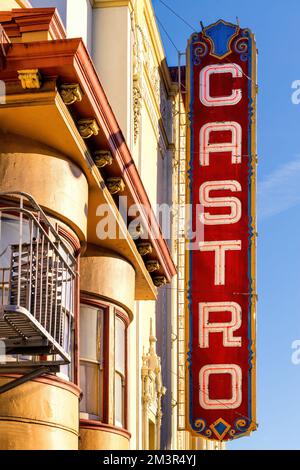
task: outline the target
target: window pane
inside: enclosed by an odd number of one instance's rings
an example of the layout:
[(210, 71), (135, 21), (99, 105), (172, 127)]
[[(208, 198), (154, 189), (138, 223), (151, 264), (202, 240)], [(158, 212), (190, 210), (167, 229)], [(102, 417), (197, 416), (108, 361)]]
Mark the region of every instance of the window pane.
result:
[(115, 320), (115, 370), (119, 372), (123, 375), (125, 375), (125, 325), (123, 321), (118, 317), (116, 317)]
[(80, 403), (80, 411), (84, 412), (99, 418), (99, 419), (103, 419), (103, 372), (99, 369), (99, 365), (86, 362), (82, 362), (80, 366), (80, 384), (83, 394), (82, 399)]
[(124, 390), (122, 382), (122, 377), (117, 373), (115, 373), (115, 425), (120, 427), (124, 427)]
[[(16, 217), (9, 215), (5, 213), (0, 214), (0, 268), (6, 268), (10, 267), (11, 257), (11, 245), (22, 243), (28, 243), (30, 240), (30, 228), (28, 220), (24, 216), (22, 223), (22, 237), (20, 240), (20, 220)], [(33, 236), (36, 236), (36, 230), (33, 231)]]
[(80, 357), (83, 359), (89, 359), (93, 361), (102, 362), (103, 354), (103, 311), (89, 306), (81, 305), (80, 312)]

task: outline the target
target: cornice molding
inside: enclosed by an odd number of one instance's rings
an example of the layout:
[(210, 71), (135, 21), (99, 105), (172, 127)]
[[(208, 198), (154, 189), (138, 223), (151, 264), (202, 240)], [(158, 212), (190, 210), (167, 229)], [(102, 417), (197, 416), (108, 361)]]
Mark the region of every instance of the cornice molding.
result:
[(0, 21), (9, 38), (21, 38), (23, 34), (37, 32), (48, 32), (52, 39), (66, 39), (66, 31), (56, 8), (33, 8), (35, 9), (29, 8), (17, 8), (10, 11), (0, 11)]
[(132, 0), (90, 0), (93, 8), (109, 8), (120, 7), (124, 7), (124, 6), (129, 8), (130, 12), (132, 12), (134, 8)]

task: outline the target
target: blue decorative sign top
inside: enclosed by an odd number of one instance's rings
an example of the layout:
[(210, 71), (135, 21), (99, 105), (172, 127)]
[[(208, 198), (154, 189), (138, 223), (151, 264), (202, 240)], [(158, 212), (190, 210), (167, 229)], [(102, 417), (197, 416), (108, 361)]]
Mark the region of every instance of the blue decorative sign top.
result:
[(209, 26), (203, 30), (203, 34), (208, 38), (211, 43), (212, 47), (211, 54), (221, 59), (225, 57), (230, 54), (231, 50), (230, 46), (233, 38), (237, 36), (240, 30), (239, 26), (229, 23), (228, 23), (223, 20), (220, 20), (215, 23)]

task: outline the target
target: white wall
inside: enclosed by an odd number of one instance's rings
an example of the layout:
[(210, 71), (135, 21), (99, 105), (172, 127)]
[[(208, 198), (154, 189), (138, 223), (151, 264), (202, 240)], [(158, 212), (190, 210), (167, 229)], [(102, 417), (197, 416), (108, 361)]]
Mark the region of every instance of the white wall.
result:
[(82, 38), (91, 54), (92, 50), (92, 9), (90, 0), (32, 0), (31, 3), (32, 7), (38, 8), (49, 7), (56, 7), (58, 10), (66, 29), (68, 38)]
[(69, 38), (75, 38), (81, 37), (84, 41), (91, 55), (92, 53), (92, 9), (91, 5), (90, 0), (67, 0), (67, 16), (66, 25), (67, 33)]

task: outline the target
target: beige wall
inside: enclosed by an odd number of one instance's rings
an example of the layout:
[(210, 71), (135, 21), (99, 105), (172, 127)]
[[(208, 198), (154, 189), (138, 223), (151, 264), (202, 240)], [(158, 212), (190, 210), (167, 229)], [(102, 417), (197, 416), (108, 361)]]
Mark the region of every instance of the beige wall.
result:
[[(9, 134), (1, 134), (0, 155), (0, 192), (19, 191), (31, 194), (43, 208), (56, 216), (74, 229), (81, 241), (86, 241), (87, 221), (88, 185), (86, 178), (83, 173), (78, 167), (54, 150), (33, 142), (20, 136)], [(26, 168), (26, 177), (23, 176)]]
[(135, 292), (135, 272), (132, 266), (124, 259), (112, 252), (102, 252), (96, 248), (92, 250), (89, 248), (87, 256), (81, 258), (80, 265), (80, 290), (88, 293), (95, 294), (107, 300), (118, 304), (126, 310), (132, 316), (134, 304)]
[(125, 7), (99, 8), (93, 9), (93, 35), (92, 56), (102, 84), (122, 131), (130, 148), (131, 146), (131, 127), (132, 105), (132, 46), (131, 17), (129, 8)]
[[(49, 378), (28, 382), (0, 395), (0, 450), (78, 450), (78, 431), (79, 395), (80, 391), (77, 387)], [(0, 386), (12, 381), (12, 377), (1, 374), (0, 379)]]
[(101, 429), (89, 429), (88, 427), (80, 426), (80, 450), (120, 450), (129, 450), (129, 437), (120, 433), (115, 429), (109, 429), (108, 427)]

